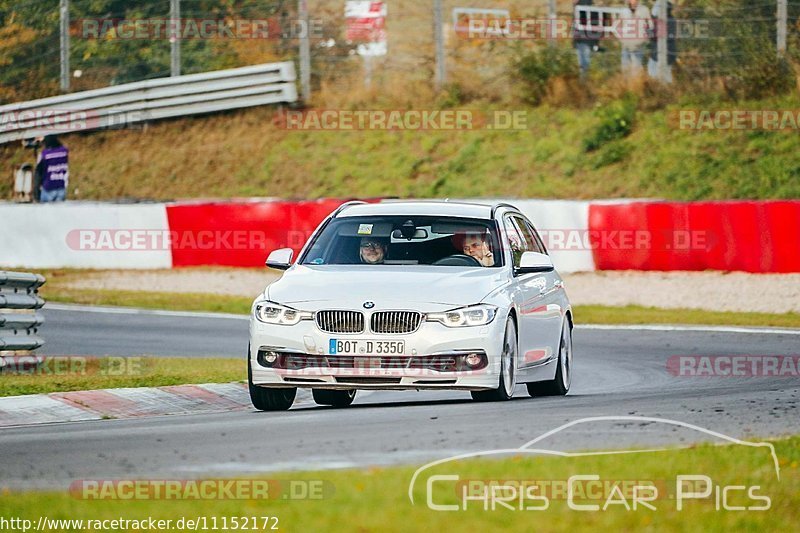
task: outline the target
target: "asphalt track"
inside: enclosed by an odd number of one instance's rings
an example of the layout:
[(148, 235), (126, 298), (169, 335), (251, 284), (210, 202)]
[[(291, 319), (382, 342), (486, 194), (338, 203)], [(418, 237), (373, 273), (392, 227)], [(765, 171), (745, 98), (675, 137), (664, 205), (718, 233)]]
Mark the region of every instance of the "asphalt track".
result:
[[(672, 355), (795, 355), (800, 353), (800, 334), (765, 332), (639, 329), (577, 329), (574, 336), (576, 360), (572, 392), (565, 398), (529, 398), (523, 387), (517, 389), (514, 400), (501, 404), (473, 403), (464, 392), (378, 392), (360, 395), (348, 409), (321, 408), (306, 400), (298, 403), (291, 411), (279, 413), (243, 412), (178, 416), (131, 420), (110, 420), (0, 429), (0, 485), (12, 488), (65, 488), (75, 479), (174, 478), (243, 475), (275, 471), (424, 462), (456, 454), (500, 448), (514, 448), (564, 423), (594, 416), (635, 416), (664, 418), (691, 424), (738, 438), (768, 437), (799, 433), (800, 379), (775, 377), (725, 378), (675, 377), (667, 371), (666, 362)], [(247, 341), (247, 322), (239, 318), (143, 313), (87, 312), (52, 308), (46, 311), (46, 354), (199, 356), (243, 357)], [(539, 446), (561, 451), (659, 445), (679, 445), (710, 438), (701, 432), (656, 422), (607, 421), (581, 424), (541, 442)]]

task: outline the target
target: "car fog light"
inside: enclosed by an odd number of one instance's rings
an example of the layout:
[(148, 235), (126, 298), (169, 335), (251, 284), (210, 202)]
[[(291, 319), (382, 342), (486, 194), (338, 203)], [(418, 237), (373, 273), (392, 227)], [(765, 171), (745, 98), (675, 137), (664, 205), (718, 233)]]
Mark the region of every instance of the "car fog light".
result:
[(470, 354), (466, 356), (465, 361), (467, 365), (471, 367), (475, 367), (480, 365), (482, 361), (482, 358), (480, 354)]
[(265, 352), (263, 357), (264, 361), (270, 364), (273, 364), (278, 359), (278, 355), (276, 352), (268, 351), (266, 352)]

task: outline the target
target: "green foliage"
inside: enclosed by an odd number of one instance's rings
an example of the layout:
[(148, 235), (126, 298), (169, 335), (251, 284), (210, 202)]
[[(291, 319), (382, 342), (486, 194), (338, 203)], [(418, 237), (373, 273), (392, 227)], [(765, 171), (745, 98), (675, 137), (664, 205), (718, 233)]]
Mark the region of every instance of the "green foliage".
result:
[(717, 2), (697, 1), (676, 11), (676, 18), (709, 21), (708, 31), (710, 38), (685, 39), (679, 40), (678, 45), (680, 82), (685, 82), (684, 91), (689, 94), (699, 89), (704, 92), (720, 92), (708, 84), (708, 80), (716, 80), (722, 89), (720, 96), (729, 100), (756, 99), (785, 94), (791, 91), (795, 83), (795, 75), (790, 62), (798, 60), (797, 47), (800, 43), (791, 26), (800, 18), (800, 6), (790, 3), (788, 16), (790, 39), (788, 57), (779, 58), (776, 46), (776, 20), (775, 3), (765, 2), (755, 3), (750, 0), (724, 0)]
[[(102, 20), (168, 19), (170, 3), (139, 0), (82, 0), (70, 2), (70, 43), (71, 69), (83, 71), (81, 77), (71, 79), (72, 90), (82, 90), (165, 76), (170, 73), (170, 43), (165, 31), (162, 38), (121, 38), (112, 27), (106, 26), (100, 37), (95, 34), (94, 28), (102, 28)], [(0, 0), (0, 101), (27, 100), (57, 93), (59, 69), (59, 2)], [(182, 74), (240, 66), (268, 60), (279, 46), (279, 41), (190, 38), (181, 42)], [(197, 0), (182, 3), (181, 19), (233, 20), (237, 18), (264, 19), (272, 17), (283, 4), (282, 0), (261, 1), (251, 0)], [(93, 21), (100, 19), (100, 23), (95, 27)]]
[(578, 68), (575, 56), (570, 48), (553, 46), (546, 46), (525, 54), (519, 55), (512, 64), (512, 71), (524, 86), (523, 100), (534, 105), (539, 105), (547, 94), (550, 80), (558, 77), (573, 78), (578, 77)]
[(599, 122), (583, 140), (582, 147), (585, 152), (592, 152), (613, 141), (627, 137), (632, 130), (636, 112), (636, 100), (628, 95), (624, 98), (599, 107), (595, 113)]

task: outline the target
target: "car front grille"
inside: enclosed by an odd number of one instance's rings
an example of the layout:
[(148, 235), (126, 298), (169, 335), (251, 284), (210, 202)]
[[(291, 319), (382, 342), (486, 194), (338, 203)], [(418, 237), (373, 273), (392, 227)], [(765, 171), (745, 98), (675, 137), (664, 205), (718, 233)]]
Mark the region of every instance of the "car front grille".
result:
[(372, 332), (376, 333), (395, 334), (403, 334), (415, 332), (419, 328), (422, 318), (421, 313), (410, 311), (386, 311), (384, 312), (377, 312), (372, 315), (370, 325)]
[(361, 312), (355, 311), (324, 310), (316, 313), (315, 321), (318, 327), (323, 331), (331, 333), (361, 333), (365, 330), (364, 317)]

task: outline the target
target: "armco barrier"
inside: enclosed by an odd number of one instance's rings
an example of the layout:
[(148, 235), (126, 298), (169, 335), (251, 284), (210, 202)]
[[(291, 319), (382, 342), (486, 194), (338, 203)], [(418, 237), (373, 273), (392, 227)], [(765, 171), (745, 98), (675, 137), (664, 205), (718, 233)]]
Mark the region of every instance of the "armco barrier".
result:
[(617, 205), (591, 205), (589, 213), (590, 234), (616, 232), (644, 232), (651, 239), (648, 247), (617, 249), (598, 246), (594, 251), (594, 259), (597, 270), (690, 271), (710, 270), (741, 271), (756, 273), (781, 273), (800, 272), (800, 239), (797, 232), (800, 227), (800, 201), (732, 201), (726, 202), (675, 203), (671, 202), (639, 202)]
[(124, 126), (145, 121), (278, 103), (289, 103), (297, 101), (295, 68), (293, 62), (281, 62), (142, 81), (0, 106), (0, 143), (32, 138), (52, 133), (56, 134)]
[[(38, 288), (45, 283), (45, 279), (42, 275), (25, 273), (0, 271), (0, 328), (0, 352), (13, 351), (27, 351), (37, 349), (45, 343), (37, 334), (44, 320), (35, 310), (40, 309), (44, 304), (44, 300), (38, 296)], [(9, 312), (5, 310), (13, 310), (18, 312)]]

